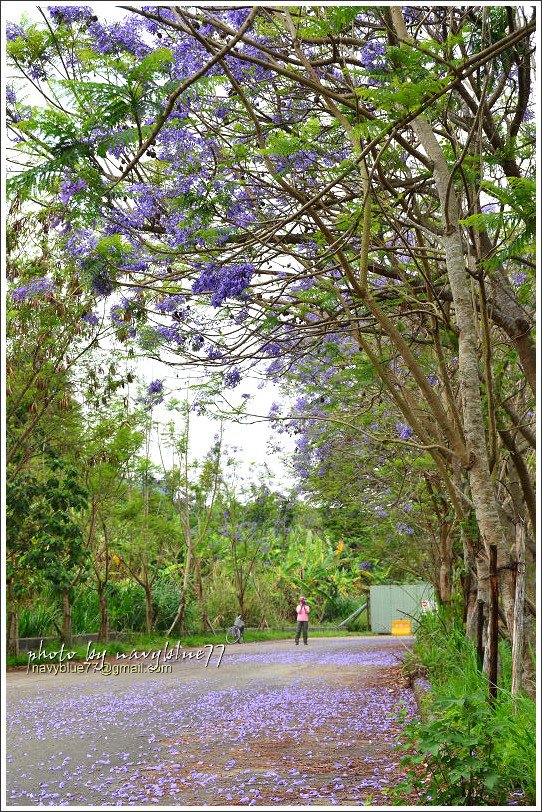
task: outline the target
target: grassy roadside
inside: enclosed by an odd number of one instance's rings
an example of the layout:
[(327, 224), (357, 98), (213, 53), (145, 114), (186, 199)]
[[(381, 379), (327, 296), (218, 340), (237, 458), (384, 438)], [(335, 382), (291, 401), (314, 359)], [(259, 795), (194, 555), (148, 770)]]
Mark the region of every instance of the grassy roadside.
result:
[(493, 705), (488, 702), (487, 676), (480, 669), (474, 644), (465, 637), (462, 622), (451, 609), (425, 616), (418, 629), (416, 644), (410, 657), (405, 659), (405, 669), (413, 675), (421, 665), (427, 678), (420, 716), (406, 727), (404, 743), (408, 755), (403, 759), (409, 770), (409, 779), (397, 788), (399, 802), (404, 803), (414, 788), (419, 795), (419, 803), (441, 807), (464, 806), (534, 805), (536, 793), (536, 708), (533, 699), (524, 693), (515, 698), (511, 697), (511, 654), (509, 642), (502, 640), (499, 644), (500, 668), (497, 697)]
[[(106, 644), (94, 643), (64, 647), (61, 656), (61, 643), (48, 642), (44, 648), (49, 656), (40, 658), (39, 663), (54, 663), (70, 661), (85, 661), (90, 650), (94, 649), (101, 654), (105, 648), (107, 657), (119, 654), (128, 654), (134, 650), (141, 651), (157, 651), (164, 648), (167, 644), (170, 649), (177, 645), (179, 637), (135, 634), (128, 639), (121, 641), (112, 641)], [(188, 635), (180, 640), (182, 649), (202, 647), (209, 644), (225, 643), (225, 633), (220, 630), (214, 635), (208, 632)], [(286, 639), (293, 638), (294, 630), (247, 630), (244, 636), (246, 643)], [(309, 632), (311, 637), (326, 637), (373, 636), (370, 631), (354, 631), (323, 629), (313, 626)], [(6, 669), (26, 668), (29, 662), (29, 652), (21, 652), (18, 656), (10, 655), (6, 657)], [(38, 663), (36, 650), (36, 658), (33, 662)]]

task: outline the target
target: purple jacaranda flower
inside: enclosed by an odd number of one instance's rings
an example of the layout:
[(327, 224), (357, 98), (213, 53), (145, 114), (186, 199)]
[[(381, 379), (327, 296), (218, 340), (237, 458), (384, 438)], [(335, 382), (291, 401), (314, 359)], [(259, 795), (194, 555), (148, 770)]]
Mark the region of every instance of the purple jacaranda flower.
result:
[(229, 388), (233, 388), (239, 384), (241, 380), (241, 376), (238, 368), (234, 367), (234, 368), (228, 371), (224, 376), (224, 385)]
[(25, 34), (23, 27), (7, 20), (6, 25), (6, 38), (8, 41), (12, 41), (20, 37), (24, 38)]
[(84, 179), (80, 178), (75, 178), (68, 176), (62, 183), (61, 187), (60, 200), (65, 206), (72, 197), (79, 192), (82, 191), (88, 187), (88, 185)]
[(413, 431), (408, 425), (401, 423), (396, 423), (395, 426), (396, 431), (399, 437), (403, 439), (408, 439), (413, 435)]
[(159, 379), (152, 381), (149, 385), (147, 389), (147, 394), (152, 395), (161, 394), (163, 391), (163, 384)]
[(200, 277), (192, 284), (192, 291), (197, 294), (207, 292), (211, 293), (211, 304), (217, 308), (226, 298), (236, 298), (240, 296), (250, 283), (255, 267), (249, 263), (239, 263), (221, 267), (215, 263), (206, 263), (201, 269)]
[(56, 287), (53, 281), (44, 277), (39, 277), (24, 285), (13, 289), (10, 292), (11, 299), (16, 302), (23, 302), (27, 300), (32, 299), (38, 296), (47, 294), (53, 291)]
[(114, 285), (109, 271), (105, 268), (102, 268), (93, 274), (91, 285), (92, 289), (96, 295), (106, 298), (112, 294), (114, 290)]
[(521, 285), (526, 281), (527, 277), (527, 273), (520, 271), (512, 273), (511, 278), (512, 284), (519, 287)]
[(95, 326), (100, 323), (99, 322), (100, 320), (98, 316), (94, 313), (85, 313), (81, 318), (85, 321), (91, 326)]
[(52, 20), (57, 24), (77, 22), (88, 19), (93, 16), (93, 11), (91, 7), (78, 5), (79, 6), (48, 6), (47, 10)]

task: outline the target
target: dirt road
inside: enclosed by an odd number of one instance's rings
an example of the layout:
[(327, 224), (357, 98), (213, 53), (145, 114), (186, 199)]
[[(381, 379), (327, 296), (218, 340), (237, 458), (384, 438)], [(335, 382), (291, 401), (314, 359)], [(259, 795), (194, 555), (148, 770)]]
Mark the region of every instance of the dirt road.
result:
[(196, 659), (176, 660), (169, 672), (109, 674), (92, 670), (87, 673), (43, 674), (9, 673), (7, 679), (7, 802), (11, 806), (50, 805), (222, 805), (386, 805), (389, 789), (400, 775), (394, 742), (401, 727), (396, 715), (402, 706), (408, 718), (416, 711), (412, 692), (404, 685), (398, 664), (411, 638), (354, 637), (310, 639), (308, 646), (295, 647), (292, 640), (229, 646), (221, 659), (221, 648)]

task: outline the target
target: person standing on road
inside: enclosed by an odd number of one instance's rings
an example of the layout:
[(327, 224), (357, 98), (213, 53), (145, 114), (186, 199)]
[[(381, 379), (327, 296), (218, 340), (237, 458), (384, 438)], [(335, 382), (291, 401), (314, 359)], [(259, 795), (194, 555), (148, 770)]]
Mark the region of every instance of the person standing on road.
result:
[(302, 632), (304, 645), (308, 645), (307, 639), (308, 635), (308, 617), (310, 610), (310, 608), (306, 602), (305, 597), (301, 596), (300, 598), (300, 602), (296, 608), (297, 618), (297, 624), (295, 640), (297, 646)]

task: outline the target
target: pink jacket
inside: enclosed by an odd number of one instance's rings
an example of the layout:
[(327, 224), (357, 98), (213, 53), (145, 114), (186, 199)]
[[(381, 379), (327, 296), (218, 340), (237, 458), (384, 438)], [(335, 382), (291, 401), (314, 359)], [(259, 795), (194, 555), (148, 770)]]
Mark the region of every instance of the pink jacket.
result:
[(301, 603), (296, 607), (297, 617), (297, 621), (308, 621), (308, 616), (310, 609), (308, 605), (301, 606)]

